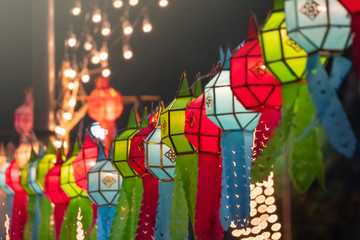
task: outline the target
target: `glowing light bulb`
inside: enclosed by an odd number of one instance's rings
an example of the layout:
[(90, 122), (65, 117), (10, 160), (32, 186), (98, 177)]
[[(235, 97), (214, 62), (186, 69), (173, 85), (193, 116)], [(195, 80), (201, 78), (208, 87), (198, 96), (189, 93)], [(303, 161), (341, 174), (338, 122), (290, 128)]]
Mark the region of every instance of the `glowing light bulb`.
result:
[(84, 50), (89, 51), (91, 51), (93, 48), (93, 43), (92, 45), (91, 41), (86, 41), (84, 44)]
[(64, 148), (68, 148), (68, 143), (65, 141), (63, 144)]
[(166, 7), (168, 4), (168, 0), (160, 0), (159, 2), (159, 6), (162, 7)]
[(54, 143), (55, 148), (60, 148), (61, 146), (61, 141), (59, 140), (55, 140)]
[(68, 103), (70, 107), (74, 107), (76, 104), (76, 99), (75, 98), (71, 98)]
[(123, 2), (120, 0), (113, 0), (113, 7), (116, 8), (121, 8), (123, 6)]
[(123, 57), (127, 60), (132, 58), (133, 54), (129, 45), (124, 45), (123, 50)]
[(126, 20), (127, 21), (124, 21), (122, 26), (123, 28), (123, 32), (125, 35), (129, 35), (133, 32), (133, 28), (130, 23), (130, 22)]
[(108, 68), (106, 68), (102, 70), (102, 76), (105, 77), (109, 77), (111, 73), (111, 70)]
[(83, 83), (85, 83), (89, 82), (90, 78), (90, 76), (87, 68), (84, 68), (81, 72), (81, 79)]
[(91, 61), (93, 64), (98, 64), (100, 61), (100, 57), (98, 52), (97, 51), (93, 51)]
[(72, 118), (72, 114), (70, 112), (66, 112), (63, 114), (63, 118), (66, 120), (70, 120)]
[(67, 41), (67, 45), (72, 48), (76, 46), (77, 42), (76, 35), (74, 33), (70, 33), (68, 38)]
[(56, 133), (63, 136), (66, 134), (66, 130), (63, 128), (59, 126), (56, 126), (55, 130), (55, 134)]
[(91, 166), (95, 166), (96, 162), (95, 164), (95, 161), (92, 161), (88, 164)]
[(147, 33), (150, 32), (151, 32), (152, 28), (152, 26), (148, 18), (144, 18), (143, 23), (143, 32)]
[(93, 10), (92, 17), (92, 21), (95, 23), (99, 23), (102, 19), (101, 13), (100, 9), (96, 8)]
[(75, 16), (78, 16), (81, 12), (81, 3), (80, 1), (76, 1), (74, 4), (73, 8), (71, 10), (71, 14)]
[(65, 77), (73, 79), (76, 77), (76, 71), (74, 69), (68, 68), (70, 69), (66, 69), (64, 72)]
[(108, 21), (104, 21), (102, 26), (101, 33), (103, 36), (109, 36), (111, 32), (111, 26), (109, 22)]
[(132, 6), (136, 6), (139, 2), (139, 0), (129, 0), (129, 4)]
[(106, 44), (104, 44), (100, 50), (99, 56), (101, 61), (106, 61), (108, 58), (108, 50)]
[(75, 86), (76, 85), (72, 82), (71, 81), (68, 85), (68, 89), (71, 90), (73, 90)]

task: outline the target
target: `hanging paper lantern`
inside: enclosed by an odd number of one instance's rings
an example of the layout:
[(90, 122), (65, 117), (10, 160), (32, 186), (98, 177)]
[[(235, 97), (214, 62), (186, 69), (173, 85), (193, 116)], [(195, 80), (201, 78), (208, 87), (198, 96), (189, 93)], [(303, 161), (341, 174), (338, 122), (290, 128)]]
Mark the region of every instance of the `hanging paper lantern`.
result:
[(286, 26), (289, 37), (298, 44), (309, 54), (315, 52), (341, 52), (351, 44), (350, 25), (350, 18), (345, 8), (336, 0), (285, 0), (285, 6)]
[(27, 137), (31, 135), (31, 131), (33, 127), (34, 118), (33, 113), (33, 100), (32, 91), (31, 89), (27, 91), (26, 91), (24, 103), (19, 107), (15, 110), (14, 122), (15, 130), (20, 134), (24, 133)]
[(184, 130), (186, 118), (185, 114), (186, 108), (194, 99), (193, 93), (190, 87), (185, 73), (183, 73), (177, 94), (174, 99), (164, 110), (161, 114), (161, 138), (164, 143), (171, 148), (170, 156), (176, 155), (176, 165), (175, 170), (173, 203), (170, 226), (170, 231), (173, 238), (183, 238), (187, 236), (189, 216), (192, 228), (194, 226), (195, 216), (196, 193), (198, 189), (190, 186), (197, 186), (197, 181), (198, 167), (196, 150), (186, 137), (184, 133)]
[(279, 108), (281, 105), (281, 91), (280, 82), (274, 78), (272, 74), (266, 70), (263, 59), (261, 55), (261, 50), (258, 38), (258, 28), (255, 16), (253, 13), (250, 18), (247, 38), (240, 48), (231, 56), (231, 67), (230, 76), (231, 88), (234, 94), (241, 103), (246, 109), (253, 109), (261, 112), (264, 108)]
[(8, 158), (6, 162), (1, 166), (0, 171), (0, 187), (6, 194), (10, 196), (15, 194), (15, 192), (7, 185), (6, 180), (6, 173), (8, 166), (9, 168), (10, 162), (10, 158)]
[(245, 228), (250, 218), (250, 183), (251, 149), (253, 141), (253, 131), (257, 125), (259, 120), (260, 114), (250, 110), (246, 110), (233, 94), (230, 87), (230, 60), (231, 54), (228, 49), (226, 55), (220, 50), (221, 67), (220, 70), (205, 87), (205, 94), (206, 114), (208, 118), (220, 128), (223, 132), (220, 145), (222, 148), (221, 154), (223, 158), (222, 163), (223, 168), (222, 175), (222, 192), (220, 214), (221, 224), (226, 231), (233, 220), (237, 228)]
[(134, 171), (130, 166), (128, 163), (131, 141), (131, 140), (139, 130), (139, 127), (137, 122), (135, 113), (134, 109), (132, 109), (130, 115), (129, 114), (128, 126), (126, 130), (114, 141), (113, 148), (113, 157), (112, 161), (113, 165), (122, 176), (124, 178), (133, 177), (136, 175)]
[(38, 187), (39, 185), (43, 192), (44, 191), (45, 185), (45, 177), (48, 172), (52, 169), (56, 162), (56, 152), (54, 146), (53, 146), (50, 141), (48, 146), (46, 154), (37, 162), (36, 169), (36, 180)]
[[(42, 159), (43, 158), (45, 153), (43, 148), (40, 148), (39, 153), (34, 160), (29, 162), (29, 164), (27, 168), (27, 183), (30, 188), (38, 195), (39, 195), (43, 194), (43, 190), (42, 188), (37, 181), (37, 167), (39, 163)], [(51, 150), (49, 153), (55, 151), (52, 147), (49, 146)], [(55, 157), (54, 155), (51, 157)], [(25, 184), (25, 180), (23, 180), (24, 182)]]
[(88, 112), (90, 117), (96, 121), (100, 123), (101, 127), (108, 130), (108, 133), (105, 139), (105, 145), (109, 149), (114, 136), (116, 126), (115, 122), (120, 116), (123, 111), (123, 106), (121, 94), (109, 86), (109, 82), (107, 78), (101, 76), (96, 79), (95, 84), (95, 88), (90, 94), (88, 98)]
[(25, 165), (26, 165), (29, 160), (31, 155), (31, 151), (34, 150), (36, 154), (38, 153), (39, 149), (39, 145), (37, 139), (32, 136), (31, 139), (30, 139), (24, 135), (22, 135), (21, 138), (21, 143), (17, 148), (15, 151), (15, 158), (18, 165), (21, 170)]
[(61, 165), (61, 177), (60, 181), (61, 187), (67, 194), (70, 198), (71, 199), (81, 197), (85, 197), (86, 199), (87, 195), (86, 192), (78, 186), (77, 185), (75, 180), (73, 167), (72, 164), (76, 157), (78, 155), (80, 151), (78, 143), (76, 141), (72, 155), (68, 160)]
[(87, 189), (88, 185), (86, 175), (90, 170), (91, 168), (95, 166), (97, 159), (98, 153), (98, 149), (97, 145), (92, 139), (88, 131), (85, 134), (85, 138), (83, 147), (72, 163), (73, 168), (73, 172), (76, 184), (82, 189), (87, 192)]
[[(22, 187), (27, 194), (27, 195), (31, 196), (35, 196), (36, 194), (36, 193), (30, 186), (28, 182), (28, 177), (29, 165), (37, 159), (37, 157), (34, 151), (32, 149), (30, 159), (29, 161), (21, 170), (20, 182)], [(44, 155), (44, 154), (42, 147), (39, 151), (39, 155)]]
[(117, 204), (120, 190), (122, 182), (122, 178), (121, 176), (112, 165), (109, 159), (107, 159), (101, 146), (101, 144), (98, 149), (99, 150), (97, 164), (87, 173), (88, 189), (88, 195), (91, 200), (98, 206), (97, 211), (97, 239), (108, 239), (110, 235), (110, 232), (116, 209), (115, 207)]
[[(208, 119), (206, 115), (204, 94), (202, 94), (187, 106), (186, 113), (185, 136), (199, 152), (198, 160), (199, 172), (197, 190), (198, 188), (197, 197), (195, 219), (195, 233), (198, 239), (222, 239), (223, 235), (223, 230), (220, 223), (219, 214), (221, 187), (221, 171), (220, 140), (222, 132), (217, 126)], [(199, 80), (196, 85), (201, 92), (201, 85)]]

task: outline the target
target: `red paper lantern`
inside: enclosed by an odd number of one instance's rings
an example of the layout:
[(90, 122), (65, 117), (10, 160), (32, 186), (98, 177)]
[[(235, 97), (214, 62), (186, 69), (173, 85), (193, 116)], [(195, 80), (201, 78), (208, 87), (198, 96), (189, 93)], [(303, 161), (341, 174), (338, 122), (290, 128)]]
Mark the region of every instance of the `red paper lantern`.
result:
[(88, 113), (91, 118), (100, 123), (101, 127), (108, 130), (108, 133), (105, 139), (105, 146), (110, 149), (111, 146), (111, 141), (113, 140), (115, 128), (115, 121), (119, 118), (123, 111), (123, 104), (121, 94), (114, 89), (109, 86), (109, 82), (107, 78), (101, 76), (96, 79), (95, 84), (95, 88), (90, 94), (88, 98)]
[(359, 13), (360, 11), (360, 1), (348, 0), (338, 0), (348, 11), (351, 14)]
[(75, 159), (72, 164), (74, 173), (75, 182), (79, 187), (87, 192), (88, 187), (87, 180), (87, 174), (90, 170), (93, 166), (94, 167), (97, 161), (98, 153), (98, 148), (96, 144), (92, 139), (88, 131), (85, 134), (85, 139), (83, 148), (79, 153)]
[(20, 179), (21, 172), (15, 160), (13, 160), (9, 165), (7, 169), (5, 174), (6, 176), (6, 184), (16, 193), (25, 193), (25, 192), (21, 186)]
[(263, 62), (263, 59), (261, 55), (261, 49), (258, 38), (258, 28), (255, 16), (252, 13), (250, 20), (247, 39), (243, 45), (231, 58), (231, 71), (230, 75), (231, 83), (231, 88), (234, 94), (246, 109), (261, 111), (262, 108), (278, 108), (281, 104), (281, 91), (280, 82), (274, 78), (270, 72), (266, 68)]
[(32, 91), (30, 90), (26, 92), (24, 103), (18, 108), (15, 111), (14, 121), (14, 125), (15, 129), (19, 134), (24, 133), (28, 136), (30, 136), (33, 125), (34, 120), (33, 113), (33, 102)]

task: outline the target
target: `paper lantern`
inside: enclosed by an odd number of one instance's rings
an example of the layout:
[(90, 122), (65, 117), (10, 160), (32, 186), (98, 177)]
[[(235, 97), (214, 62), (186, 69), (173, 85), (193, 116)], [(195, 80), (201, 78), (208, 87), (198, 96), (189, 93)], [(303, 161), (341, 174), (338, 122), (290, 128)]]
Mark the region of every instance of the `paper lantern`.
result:
[(22, 193), (26, 192), (24, 190), (21, 186), (20, 179), (21, 173), (19, 168), (16, 163), (17, 162), (13, 160), (9, 165), (6, 171), (6, 182), (9, 187), (16, 193)]
[(88, 194), (89, 198), (99, 206), (111, 205), (116, 206), (120, 188), (121, 188), (122, 178), (121, 176), (112, 165), (109, 159), (107, 159), (105, 155), (101, 146), (99, 146), (98, 160), (95, 166), (87, 173), (88, 189)]
[[(22, 187), (27, 194), (27, 195), (31, 196), (35, 196), (36, 194), (36, 193), (30, 186), (28, 182), (28, 177), (29, 165), (36, 160), (37, 157), (34, 151), (32, 150), (31, 152), (31, 156), (29, 162), (21, 169), (21, 173), (20, 182)], [(44, 154), (42, 147), (39, 151), (39, 155), (44, 155)]]
[(92, 139), (88, 131), (85, 134), (85, 138), (83, 147), (72, 163), (73, 168), (73, 172), (76, 184), (82, 189), (86, 192), (88, 186), (86, 174), (90, 171), (91, 168), (95, 166), (97, 160), (98, 154), (98, 149), (97, 145)]
[(90, 94), (88, 98), (88, 113), (91, 118), (100, 123), (101, 127), (107, 129), (108, 133), (105, 139), (105, 144), (107, 148), (110, 148), (111, 142), (113, 140), (115, 127), (115, 122), (119, 117), (123, 111), (123, 106), (121, 94), (114, 89), (109, 86), (109, 82), (107, 78), (101, 76), (96, 79), (95, 84), (95, 88)]
[(258, 38), (258, 28), (255, 16), (253, 13), (250, 18), (247, 38), (240, 48), (231, 57), (230, 85), (234, 94), (241, 103), (246, 109), (252, 109), (260, 111), (265, 108), (279, 108), (281, 105), (281, 91), (280, 82), (274, 78), (272, 74), (266, 70), (263, 59), (261, 55), (261, 50)]
[(14, 156), (17, 163), (20, 169), (21, 169), (26, 165), (29, 160), (31, 155), (31, 151), (34, 150), (36, 154), (38, 153), (39, 149), (39, 145), (37, 139), (36, 140), (33, 136), (32, 139), (30, 139), (24, 135), (23, 134), (21, 137), (21, 143), (17, 148), (15, 151), (15, 155)]
[(360, 3), (359, 1), (347, 0), (338, 0), (348, 11), (348, 12), (352, 14), (359, 13), (360, 11)]
[[(7, 195), (11, 196), (15, 194), (15, 192), (7, 185), (6, 180), (6, 173), (7, 169), (10, 165), (10, 161), (9, 161), (3, 164), (0, 169), (0, 187)], [(10, 160), (10, 157), (9, 159)]]
[[(43, 158), (45, 153), (43, 148), (40, 148), (39, 153), (34, 160), (29, 162), (29, 164), (27, 168), (27, 183), (30, 188), (38, 195), (44, 194), (43, 193), (43, 189), (39, 184), (37, 180), (37, 168), (38, 164), (42, 159)], [(51, 147), (50, 146), (51, 152), (56, 151)], [(24, 182), (25, 184), (25, 180), (23, 180)], [(54, 156), (55, 155), (51, 156), (54, 157)]]
[(316, 52), (324, 53), (325, 52), (341, 52), (351, 44), (350, 23), (350, 17), (347, 13), (346, 9), (336, 0), (285, 0), (285, 7), (286, 27), (289, 37), (304, 49), (308, 54)]
[(175, 168), (176, 156), (175, 152), (165, 144), (161, 141), (161, 121), (160, 117), (157, 126), (149, 135), (144, 141), (145, 151), (145, 166), (149, 171), (154, 176), (161, 181), (173, 181)]
[(139, 130), (139, 127), (137, 122), (135, 113), (134, 109), (132, 109), (129, 117), (127, 129), (122, 133), (120, 135), (114, 142), (113, 145), (113, 157), (112, 162), (115, 168), (120, 173), (123, 178), (133, 177), (137, 175), (135, 173), (134, 171), (130, 166), (128, 163), (129, 155), (130, 150), (131, 140)]
[(61, 176), (60, 183), (62, 188), (67, 194), (70, 198), (71, 199), (81, 197), (87, 197), (87, 196), (86, 192), (79, 187), (77, 185), (75, 181), (74, 173), (72, 164), (78, 154), (79, 154), (80, 150), (77, 142), (76, 141), (72, 155), (68, 160), (61, 165)]
[(32, 90), (28, 90), (25, 95), (25, 99), (23, 104), (15, 110), (14, 122), (15, 130), (20, 134), (24, 133), (27, 137), (31, 135), (31, 131), (33, 127), (34, 118), (33, 113), (33, 103)]
[(37, 184), (42, 190), (43, 191), (45, 187), (45, 177), (48, 172), (52, 169), (56, 162), (56, 152), (54, 146), (53, 146), (50, 141), (48, 146), (46, 154), (37, 162), (36, 169), (36, 182)]

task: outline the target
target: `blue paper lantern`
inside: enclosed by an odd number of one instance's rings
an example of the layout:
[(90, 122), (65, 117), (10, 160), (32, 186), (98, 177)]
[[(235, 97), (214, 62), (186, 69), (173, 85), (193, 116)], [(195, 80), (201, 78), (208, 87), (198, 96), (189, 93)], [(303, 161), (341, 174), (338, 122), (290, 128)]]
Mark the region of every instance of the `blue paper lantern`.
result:
[(37, 181), (37, 168), (38, 164), (44, 156), (45, 153), (44, 152), (42, 148), (41, 149), (41, 150), (34, 161), (30, 162), (29, 161), (28, 171), (27, 169), (28, 173), (27, 180), (29, 187), (33, 189), (37, 195), (43, 194), (43, 191)]
[(4, 163), (0, 169), (0, 187), (7, 195), (12, 196), (16, 193), (6, 184), (6, 177), (5, 173), (7, 169), (9, 166), (10, 162), (10, 158), (8, 158), (6, 163)]
[(345, 8), (336, 0), (285, 0), (285, 7), (286, 27), (288, 36), (305, 50), (309, 54), (315, 52), (319, 52), (325, 56), (324, 52), (341, 52), (351, 44), (350, 17)]

